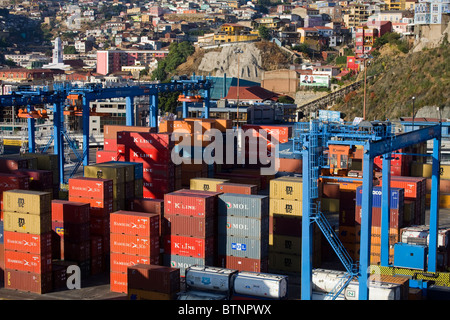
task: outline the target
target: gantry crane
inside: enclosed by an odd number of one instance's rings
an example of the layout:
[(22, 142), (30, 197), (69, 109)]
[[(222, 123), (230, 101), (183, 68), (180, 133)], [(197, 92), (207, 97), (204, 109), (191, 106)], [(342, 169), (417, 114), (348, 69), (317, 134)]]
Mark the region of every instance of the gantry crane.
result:
[[(346, 124), (335, 122), (328, 122), (314, 119), (309, 122), (300, 122), (295, 124), (293, 143), (295, 152), (302, 154), (303, 164), (302, 170), (303, 174), (302, 257), (301, 282), (301, 299), (310, 301), (312, 294), (312, 250), (313, 246), (312, 227), (316, 223), (346, 269), (345, 275), (329, 294), (327, 298), (336, 299), (353, 278), (357, 278), (359, 283), (359, 300), (368, 300), (369, 296), (368, 283), (368, 278), (370, 270), (370, 244), (372, 217), (372, 206), (374, 178), (373, 169), (373, 161), (375, 157), (383, 155), (382, 174), (383, 178), (382, 191), (381, 248), (381, 266), (389, 266), (389, 248), (390, 168), (390, 154), (399, 149), (433, 139), (432, 168), (432, 182), (430, 216), (430, 234), (428, 268), (429, 272), (435, 272), (437, 263), (437, 246), (439, 195), (439, 172), (441, 141), (442, 124), (440, 123), (410, 132), (397, 135), (393, 133), (392, 126), (389, 121), (385, 122), (376, 121), (372, 122), (364, 121), (357, 124)], [(331, 161), (332, 166), (327, 163), (323, 156), (326, 150), (337, 145), (350, 147), (342, 149), (348, 150), (352, 147), (358, 145), (363, 146), (362, 208), (361, 221), (360, 261), (353, 261), (324, 215), (321, 211), (319, 196), (319, 179), (335, 179), (341, 181), (353, 181), (355, 178), (338, 176), (321, 176), (321, 169), (326, 168), (332, 172), (346, 169), (346, 162)], [(342, 155), (342, 151), (338, 151), (335, 155)]]

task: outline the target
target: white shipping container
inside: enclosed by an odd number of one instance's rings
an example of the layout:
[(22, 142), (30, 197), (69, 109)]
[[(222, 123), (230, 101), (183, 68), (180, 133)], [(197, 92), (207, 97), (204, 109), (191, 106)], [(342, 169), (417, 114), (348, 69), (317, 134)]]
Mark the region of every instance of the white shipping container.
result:
[(185, 272), (185, 282), (189, 289), (200, 290), (205, 290), (223, 293), (227, 295), (231, 294), (231, 291), (233, 287), (233, 277), (239, 270), (214, 267), (206, 266), (192, 266), (187, 268)]
[(242, 271), (234, 275), (234, 292), (237, 294), (260, 297), (272, 299), (283, 299), (287, 297), (288, 285), (288, 280), (287, 276), (273, 274)]

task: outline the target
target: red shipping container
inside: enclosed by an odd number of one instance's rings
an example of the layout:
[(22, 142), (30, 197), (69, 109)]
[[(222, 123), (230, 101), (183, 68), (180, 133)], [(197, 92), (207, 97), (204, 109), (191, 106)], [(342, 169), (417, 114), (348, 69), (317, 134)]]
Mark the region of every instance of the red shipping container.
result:
[(175, 183), (174, 179), (151, 179), (151, 181), (149, 181), (147, 177), (144, 174), (143, 183), (143, 189), (152, 190), (159, 190), (162, 192), (166, 193), (170, 192), (174, 190)]
[(246, 194), (251, 195), (257, 194), (258, 190), (258, 188), (256, 185), (244, 184), (227, 183), (217, 184), (217, 192), (228, 193)]
[(133, 235), (148, 236), (159, 235), (160, 217), (158, 214), (153, 214), (140, 212), (136, 212), (120, 210), (115, 212), (111, 213), (110, 218), (110, 233), (117, 233)]
[(90, 204), (82, 202), (78, 202), (63, 200), (52, 200), (52, 221), (61, 221), (72, 223), (84, 223), (89, 222)]
[(44, 273), (51, 272), (52, 262), (52, 253), (50, 252), (43, 254), (37, 254), (19, 251), (5, 250), (5, 269), (19, 270), (34, 273)]
[(215, 205), (216, 201), (214, 196), (197, 193), (185, 193), (178, 192), (174, 193), (169, 193), (164, 196), (164, 206), (165, 214), (175, 214), (191, 216), (202, 217), (207, 217), (211, 216), (215, 214)]
[(143, 193), (143, 197), (147, 199), (164, 199), (164, 196), (166, 193), (160, 190), (150, 189), (144, 188)]
[(269, 263), (268, 258), (256, 259), (247, 258), (232, 256), (228, 256), (220, 255), (218, 258), (218, 266), (224, 268), (230, 269), (234, 269), (240, 271), (259, 272), (268, 273)]
[(198, 238), (182, 236), (172, 235), (164, 235), (164, 253), (167, 254), (187, 256), (191, 257), (204, 258), (209, 256), (213, 256), (215, 253), (214, 249), (215, 245), (214, 237), (202, 238)]
[(93, 235), (104, 235), (109, 234), (109, 230), (110, 220), (108, 214), (107, 216), (101, 217), (91, 216), (90, 219), (90, 234)]
[(165, 163), (171, 160), (171, 151), (168, 149), (143, 148), (139, 146), (118, 145), (117, 150), (118, 154), (119, 154), (126, 159), (130, 159), (130, 161), (140, 159), (150, 164), (154, 164)]
[(209, 218), (181, 215), (165, 214), (163, 220), (163, 228), (162, 233), (165, 235), (178, 235), (195, 237), (200, 238), (205, 238), (210, 237), (214, 235), (216, 231), (216, 226), (214, 217)]
[(12, 157), (8, 157), (0, 158), (0, 172), (7, 173), (9, 173), (15, 170), (24, 169), (28, 169), (28, 159), (11, 156)]
[(114, 272), (110, 272), (110, 291), (113, 292), (123, 293), (127, 293), (127, 273)]
[(132, 147), (139, 147), (145, 149), (153, 149), (164, 150), (171, 149), (175, 144), (175, 142), (171, 140), (171, 135), (167, 133), (158, 133), (136, 132), (122, 132), (117, 132), (117, 144), (126, 145)]
[(113, 199), (113, 179), (107, 179), (84, 177), (78, 177), (76, 178), (70, 178), (68, 182), (69, 182), (69, 197), (77, 198), (77, 197), (97, 199)]
[[(426, 184), (426, 178), (406, 177), (391, 177), (391, 188), (404, 188), (404, 198), (420, 198), (423, 194), (423, 184)], [(380, 179), (380, 186), (382, 186), (382, 179)]]
[(244, 131), (245, 131), (253, 129), (253, 136), (257, 136), (257, 137), (261, 136), (259, 130), (263, 130), (267, 133), (267, 137), (270, 137), (278, 135), (278, 142), (281, 143), (285, 143), (289, 141), (289, 137), (291, 136), (292, 128), (291, 126), (279, 126), (263, 125), (259, 125), (245, 124), (241, 126)]
[(63, 241), (61, 244), (61, 259), (65, 260), (74, 261), (85, 261), (91, 258), (90, 251), (91, 253), (90, 246), (90, 240), (82, 242), (75, 242)]
[[(401, 209), (392, 209), (391, 207), (390, 211), (390, 215), (389, 228), (396, 229), (402, 228), (403, 226), (403, 210)], [(381, 212), (382, 208), (373, 207), (372, 210), (372, 226), (375, 227), (381, 227)], [(355, 221), (359, 224), (361, 224), (361, 220), (362, 208), (361, 206), (356, 206), (355, 213)]]
[(110, 257), (110, 271), (115, 272), (126, 273), (128, 267), (133, 266), (137, 264), (159, 264), (159, 255), (149, 256), (151, 257), (133, 255), (118, 253), (111, 252)]
[(44, 294), (52, 291), (53, 287), (52, 278), (52, 272), (42, 273), (32, 273), (23, 271), (7, 269), (5, 272), (5, 288), (34, 293), (40, 294)]
[(161, 216), (164, 212), (164, 200), (160, 199), (152, 199), (136, 198), (128, 202), (129, 208), (130, 211), (134, 211), (150, 213), (155, 213)]
[(160, 253), (159, 235), (149, 237), (130, 235), (110, 233), (110, 252), (119, 253), (149, 257)]
[(69, 195), (68, 201), (86, 203), (90, 205), (90, 208), (97, 208), (108, 209), (111, 213), (113, 210), (113, 198), (107, 199), (100, 199), (81, 197), (77, 197), (71, 196)]
[(117, 140), (116, 138), (112, 139), (108, 139), (104, 138), (104, 146), (103, 150), (106, 151), (113, 151), (117, 153)]
[(1, 192), (9, 190), (20, 189), (25, 190), (29, 189), (29, 179), (28, 177), (24, 175), (20, 175), (16, 173), (0, 173), (0, 192)]
[(52, 188), (53, 184), (53, 172), (49, 170), (25, 169), (21, 169), (13, 172), (14, 173), (27, 176), (30, 180), (29, 183), (29, 187), (30, 189), (39, 190)]
[[(85, 241), (89, 239), (90, 231), (90, 222), (82, 223), (77, 223), (77, 224), (66, 222), (56, 221), (52, 221), (52, 229), (55, 235), (59, 237), (58, 239), (63, 240), (75, 242), (81, 242)], [(58, 238), (54, 237), (55, 241)]]
[(107, 264), (106, 262), (106, 258), (108, 258), (104, 255), (98, 255), (90, 258), (91, 264), (90, 269), (90, 273), (91, 275), (95, 275), (100, 274), (106, 271)]
[(104, 244), (104, 237), (100, 235), (91, 235), (90, 238), (90, 253), (91, 257), (93, 257), (104, 254), (106, 252), (106, 248)]
[(115, 150), (98, 150), (96, 153), (96, 163), (102, 163), (112, 161), (118, 161), (118, 152)]
[(36, 254), (44, 254), (51, 253), (52, 245), (52, 233), (50, 232), (45, 233), (41, 234), (35, 234), (21, 233), (9, 231), (3, 231), (4, 248), (5, 250), (18, 251), (26, 252)]
[(138, 264), (127, 269), (128, 279), (128, 288), (157, 292), (169, 294), (180, 292), (180, 269), (164, 266), (160, 266), (152, 264)]

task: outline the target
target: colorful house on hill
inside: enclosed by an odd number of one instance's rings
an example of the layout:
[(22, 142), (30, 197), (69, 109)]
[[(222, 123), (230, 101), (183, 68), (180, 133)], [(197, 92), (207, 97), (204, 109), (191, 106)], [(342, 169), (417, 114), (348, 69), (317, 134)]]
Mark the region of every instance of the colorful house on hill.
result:
[(255, 41), (260, 37), (257, 31), (253, 31), (248, 27), (239, 24), (231, 23), (226, 23), (221, 26), (220, 31), (214, 34), (213, 42), (217, 44), (221, 43), (232, 42)]

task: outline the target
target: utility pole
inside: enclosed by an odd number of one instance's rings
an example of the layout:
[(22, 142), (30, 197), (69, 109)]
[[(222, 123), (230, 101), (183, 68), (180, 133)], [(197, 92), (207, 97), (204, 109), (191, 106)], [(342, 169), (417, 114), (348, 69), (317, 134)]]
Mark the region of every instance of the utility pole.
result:
[(237, 116), (236, 114), (237, 120), (237, 128), (239, 128), (239, 99), (240, 77), (240, 73), (239, 62), (240, 58), (239, 55), (244, 52), (239, 48), (237, 48), (234, 52), (236, 55), (237, 53), (237, 100), (236, 104), (237, 108)]

